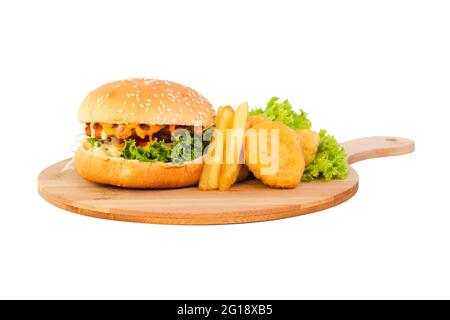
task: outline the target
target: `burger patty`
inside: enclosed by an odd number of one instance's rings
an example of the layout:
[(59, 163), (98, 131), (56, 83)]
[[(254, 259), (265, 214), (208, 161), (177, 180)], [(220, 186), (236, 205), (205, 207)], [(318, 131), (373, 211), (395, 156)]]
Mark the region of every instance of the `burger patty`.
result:
[(151, 141), (157, 139), (160, 141), (171, 142), (172, 135), (174, 134), (175, 130), (182, 129), (193, 131), (193, 127), (186, 126), (164, 125), (131, 124), (117, 124), (87, 123), (85, 125), (85, 134), (90, 137), (98, 139), (104, 139), (112, 137), (120, 139), (133, 139), (139, 141)]

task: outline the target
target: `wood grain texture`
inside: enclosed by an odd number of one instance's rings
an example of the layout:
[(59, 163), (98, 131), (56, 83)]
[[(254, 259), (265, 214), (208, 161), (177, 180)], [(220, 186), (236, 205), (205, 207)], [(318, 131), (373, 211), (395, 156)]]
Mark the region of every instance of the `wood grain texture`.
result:
[[(281, 190), (268, 188), (256, 180), (249, 180), (235, 185), (228, 192), (212, 191), (199, 191), (197, 187), (165, 190), (133, 190), (95, 184), (83, 179), (68, 164), (70, 158), (53, 165), (42, 171), (38, 178), (38, 189), (41, 196), (57, 207), (80, 214), (98, 218), (133, 222), (167, 224), (221, 224), (244, 223), (280, 219), (314, 212), (335, 206), (349, 199), (358, 191), (358, 175), (352, 167), (347, 179), (328, 182), (317, 181), (300, 184), (297, 188)], [(349, 141), (342, 144), (347, 150), (349, 163), (371, 158), (409, 153), (414, 150), (414, 142), (408, 139), (389, 137), (372, 137)]]
[(349, 164), (368, 159), (391, 156), (401, 155), (410, 153), (414, 151), (415, 147), (414, 141), (405, 138), (384, 136), (372, 136), (374, 137), (369, 137), (352, 140), (341, 144), (345, 149), (347, 153), (347, 160)]

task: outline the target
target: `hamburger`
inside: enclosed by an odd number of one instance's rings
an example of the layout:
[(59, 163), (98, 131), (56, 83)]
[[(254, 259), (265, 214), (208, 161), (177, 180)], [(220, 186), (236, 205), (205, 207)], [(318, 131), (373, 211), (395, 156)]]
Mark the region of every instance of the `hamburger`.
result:
[(147, 79), (129, 79), (106, 84), (91, 92), (81, 104), (78, 114), (78, 120), (83, 123), (86, 136), (79, 144), (74, 159), (75, 170), (84, 178), (92, 182), (130, 188), (173, 188), (197, 185), (202, 168), (202, 158), (203, 150), (206, 146), (202, 138), (203, 132), (214, 125), (215, 112), (209, 101), (196, 91), (180, 84), (168, 81)]

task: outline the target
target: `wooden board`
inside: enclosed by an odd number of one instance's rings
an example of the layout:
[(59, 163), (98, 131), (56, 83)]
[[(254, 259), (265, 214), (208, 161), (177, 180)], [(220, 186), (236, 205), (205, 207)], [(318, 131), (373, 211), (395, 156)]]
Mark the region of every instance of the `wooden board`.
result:
[[(212, 191), (199, 191), (197, 187), (165, 190), (133, 190), (95, 184), (80, 178), (68, 163), (70, 159), (66, 159), (51, 166), (41, 172), (38, 179), (38, 189), (41, 196), (57, 207), (80, 214), (98, 218), (133, 222), (167, 224), (226, 224), (265, 221), (296, 216), (321, 210), (335, 206), (351, 198), (358, 191), (358, 175), (354, 169), (350, 167), (350, 173), (347, 179), (328, 182), (317, 181), (300, 184), (297, 188), (281, 190), (268, 188), (255, 179), (249, 180), (235, 185), (228, 192)], [(414, 151), (414, 142), (408, 139), (392, 137), (371, 137), (350, 141), (342, 144), (347, 151), (349, 163), (372, 158), (405, 154)]]

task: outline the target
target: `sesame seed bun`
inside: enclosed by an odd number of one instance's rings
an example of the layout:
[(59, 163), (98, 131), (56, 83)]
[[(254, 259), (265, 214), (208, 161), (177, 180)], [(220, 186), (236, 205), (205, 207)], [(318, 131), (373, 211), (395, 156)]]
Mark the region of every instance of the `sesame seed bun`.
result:
[(83, 123), (100, 123), (121, 124), (126, 123), (141, 124), (182, 125), (189, 126), (200, 125), (207, 129), (214, 125), (215, 112), (209, 101), (200, 94), (192, 89), (177, 83), (163, 80), (141, 79), (130, 79), (108, 83), (91, 92), (81, 104), (78, 115), (79, 121)]

